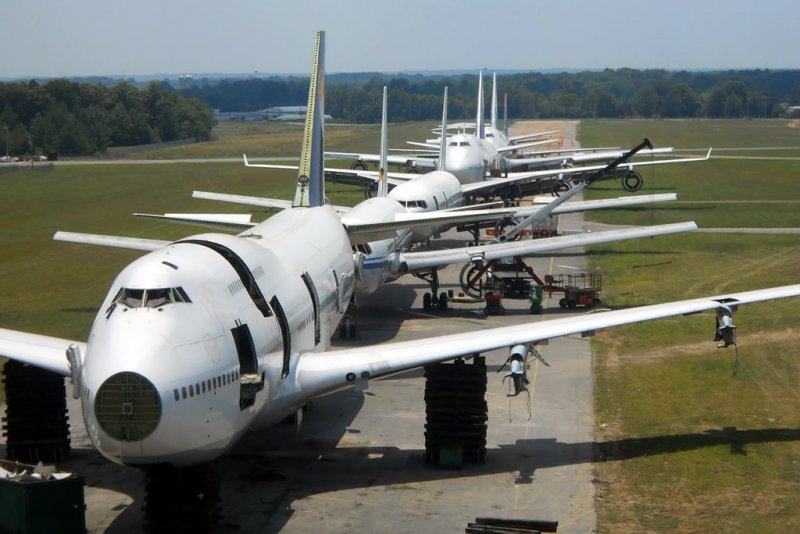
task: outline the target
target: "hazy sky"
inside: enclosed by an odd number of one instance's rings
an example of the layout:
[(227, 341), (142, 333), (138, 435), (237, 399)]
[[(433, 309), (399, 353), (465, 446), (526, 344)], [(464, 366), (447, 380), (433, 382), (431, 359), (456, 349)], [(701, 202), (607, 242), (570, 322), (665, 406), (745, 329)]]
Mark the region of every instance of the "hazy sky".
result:
[(310, 67), (314, 31), (326, 30), (328, 72), (477, 69), (617, 68), (621, 67), (682, 69), (715, 68), (800, 68), (800, 0), (664, 0), (660, 1), (592, 0), (393, 0), (319, 0), (2, 0), (0, 11), (0, 77), (106, 75), (125, 75), (270, 72), (306, 74)]

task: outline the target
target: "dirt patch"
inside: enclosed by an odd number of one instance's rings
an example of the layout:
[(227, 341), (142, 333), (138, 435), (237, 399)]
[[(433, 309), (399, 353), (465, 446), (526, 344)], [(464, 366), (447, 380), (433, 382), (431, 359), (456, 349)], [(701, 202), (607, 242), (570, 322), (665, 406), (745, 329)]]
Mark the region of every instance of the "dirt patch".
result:
[[(525, 135), (534, 133), (555, 130), (559, 132), (549, 136), (561, 139), (561, 148), (576, 148), (580, 146), (577, 140), (577, 128), (580, 121), (554, 121), (532, 120), (516, 121), (509, 129), (509, 135), (514, 136)], [(548, 145), (542, 148), (551, 149), (554, 147)], [(535, 148), (530, 150), (536, 150)]]

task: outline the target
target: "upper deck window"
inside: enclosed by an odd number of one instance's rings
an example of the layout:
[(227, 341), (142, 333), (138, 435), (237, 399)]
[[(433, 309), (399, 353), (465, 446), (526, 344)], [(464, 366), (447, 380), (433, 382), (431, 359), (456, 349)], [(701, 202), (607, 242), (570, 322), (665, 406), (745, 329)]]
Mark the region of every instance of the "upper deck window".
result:
[(118, 303), (131, 308), (157, 308), (165, 304), (181, 302), (190, 303), (190, 299), (181, 286), (174, 288), (133, 289), (129, 288), (122, 288), (114, 299), (114, 303)]

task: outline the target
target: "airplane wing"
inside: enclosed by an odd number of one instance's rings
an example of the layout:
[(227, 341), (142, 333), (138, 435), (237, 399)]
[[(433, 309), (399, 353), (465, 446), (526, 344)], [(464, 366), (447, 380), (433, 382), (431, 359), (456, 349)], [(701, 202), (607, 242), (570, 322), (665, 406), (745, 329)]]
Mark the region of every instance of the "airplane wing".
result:
[(476, 261), (483, 261), (545, 253), (569, 248), (586, 246), (624, 240), (697, 230), (697, 225), (693, 222), (627, 228), (626, 229), (583, 233), (573, 235), (472, 246), (456, 249), (399, 253), (396, 264), (402, 266), (403, 272), (423, 270), (454, 264), (464, 264)]
[(538, 137), (542, 137), (546, 135), (556, 134), (560, 133), (560, 130), (551, 130), (549, 131), (544, 131), (515, 136), (510, 136), (508, 139), (509, 143), (514, 144), (527, 139), (534, 139)]
[[(592, 172), (604, 169), (605, 165), (590, 166), (522, 172), (509, 173), (508, 178), (495, 178), (462, 185), (462, 191), (466, 194), (472, 194), (488, 192), (500, 187), (533, 180), (561, 175), (568, 176), (575, 174)], [(711, 148), (705, 157), (656, 160), (652, 161), (628, 162), (618, 166), (618, 170), (631, 170), (638, 166), (645, 166), (665, 164), (672, 164), (705, 161), (710, 159)]]
[(257, 224), (251, 221), (251, 214), (201, 214), (179, 213), (167, 213), (162, 215), (141, 213), (134, 213), (133, 215), (138, 217), (162, 220), (184, 224), (209, 228), (219, 230), (242, 232), (251, 228)]
[(393, 221), (375, 222), (365, 222), (353, 219), (348, 219), (347, 214), (340, 219), (353, 244), (394, 237), (394, 231), (401, 229), (430, 226), (453, 225), (460, 223), (496, 220), (515, 213), (516, 208), (507, 208), (503, 209), (470, 210), (450, 211), (418, 212), (406, 212), (396, 213)]
[[(329, 167), (324, 167), (326, 178), (333, 176), (353, 176), (365, 179), (369, 181), (378, 181), (378, 171), (373, 171), (341, 168)], [(393, 185), (398, 185), (407, 181), (418, 177), (418, 174), (412, 173), (386, 172), (388, 182)], [(265, 168), (270, 169), (299, 170), (299, 166), (295, 165), (261, 164), (249, 163), (246, 155), (243, 155), (245, 167)]]
[(677, 194), (673, 193), (667, 193), (663, 194), (626, 196), (607, 199), (602, 199), (596, 200), (567, 202), (555, 208), (552, 213), (557, 214), (591, 210), (622, 207), (636, 205), (673, 201), (677, 200)]
[[(393, 155), (387, 155), (387, 163), (400, 166), (415, 166), (424, 169), (429, 169), (433, 170), (435, 167), (433, 159), (429, 156), (425, 157), (417, 157), (419, 154), (410, 154), (405, 156)], [(329, 152), (325, 152), (326, 159), (353, 159), (360, 161), (379, 164), (380, 160), (380, 154)]]
[(66, 376), (71, 375), (66, 353), (67, 349), (72, 345), (77, 345), (80, 349), (82, 355), (86, 353), (86, 344), (80, 342), (47, 336), (27, 333), (5, 329), (0, 329), (0, 356), (23, 362)]
[[(570, 165), (578, 163), (582, 164), (599, 161), (610, 161), (622, 156), (624, 152), (620, 150), (606, 150), (581, 153), (570, 155), (565, 151), (557, 151), (547, 154), (557, 154), (548, 156), (529, 154), (524, 154), (525, 157), (508, 158), (505, 163), (509, 168), (526, 167), (541, 167), (559, 165), (566, 168)], [(639, 151), (636, 156), (670, 153), (674, 150), (671, 146), (666, 148), (648, 149)], [(575, 152), (580, 149), (572, 150)]]
[(124, 237), (94, 234), (66, 232), (60, 231), (54, 235), (53, 240), (77, 243), (130, 249), (135, 250), (152, 251), (157, 250), (171, 244), (171, 241), (156, 240), (152, 239)]
[[(257, 206), (278, 209), (286, 209), (291, 208), (292, 202), (288, 200), (249, 196), (218, 193), (199, 191), (193, 191), (192, 197), (232, 203)], [(339, 212), (346, 212), (352, 208), (345, 206), (332, 206)]]
[(546, 139), (538, 141), (534, 141), (526, 143), (509, 145), (502, 147), (497, 147), (497, 152), (502, 154), (519, 150), (526, 148), (545, 145), (555, 143), (559, 141), (556, 139)]
[(604, 328), (653, 320), (769, 300), (800, 296), (799, 284), (794, 285), (660, 304), (560, 318), (519, 325), (487, 329), (476, 329), (470, 332), (408, 341), (384, 343), (371, 346), (304, 354), (300, 358), (296, 379), (304, 391), (319, 395), (352, 385), (356, 381), (377, 378), (422, 366), (524, 343), (530, 343), (568, 335), (594, 332)]

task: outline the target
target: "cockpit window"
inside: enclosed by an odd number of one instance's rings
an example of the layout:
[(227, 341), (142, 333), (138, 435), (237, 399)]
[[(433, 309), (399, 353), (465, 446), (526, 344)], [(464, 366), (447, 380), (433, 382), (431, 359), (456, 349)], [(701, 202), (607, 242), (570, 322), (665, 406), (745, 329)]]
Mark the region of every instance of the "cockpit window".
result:
[(129, 308), (156, 308), (169, 303), (176, 303), (180, 302), (191, 303), (190, 299), (182, 287), (174, 288), (133, 289), (129, 288), (122, 288), (114, 299), (114, 303), (121, 304)]
[(486, 133), (485, 137), (488, 138), (493, 138), (495, 137), (493, 133)]
[(458, 144), (461, 146), (471, 146), (469, 142), (465, 141), (462, 141)]
[(456, 141), (452, 141), (450, 142), (449, 142), (448, 146), (453, 147), (458, 146), (458, 142)]
[(402, 205), (407, 208), (423, 208), (423, 209), (427, 208), (427, 202), (423, 200), (410, 200), (408, 201), (401, 201)]

